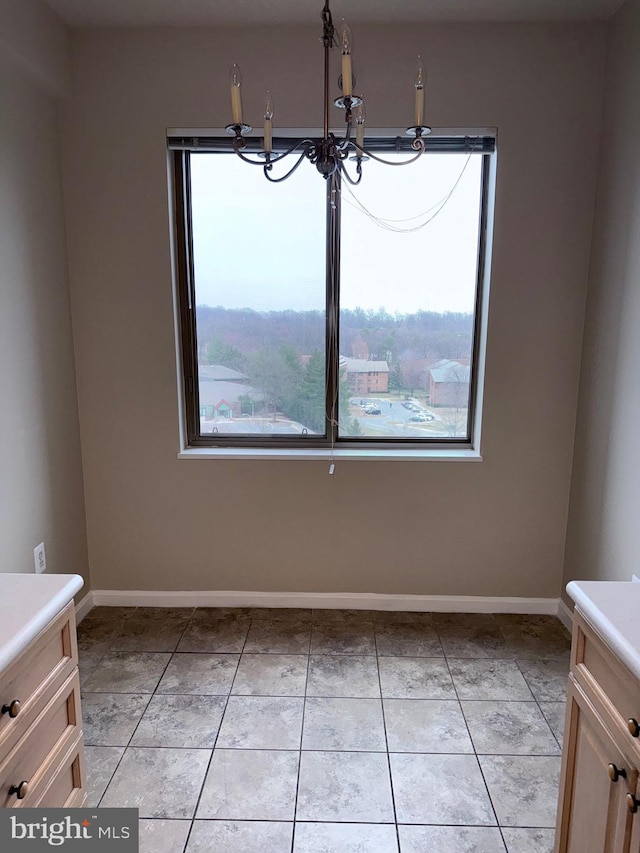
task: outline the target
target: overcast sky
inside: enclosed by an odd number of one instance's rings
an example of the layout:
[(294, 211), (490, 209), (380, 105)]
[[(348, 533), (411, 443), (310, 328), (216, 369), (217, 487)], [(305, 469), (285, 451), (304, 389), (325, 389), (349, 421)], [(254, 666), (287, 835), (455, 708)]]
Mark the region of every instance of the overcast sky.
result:
[[(281, 185), (268, 183), (260, 168), (247, 165), (234, 155), (192, 154), (191, 161), (196, 300), (198, 304), (259, 310), (324, 310), (326, 225), (325, 204), (326, 183), (311, 163), (303, 162), (295, 174)], [(341, 263), (341, 304), (345, 308), (386, 309), (390, 314), (425, 310), (473, 312), (476, 275), (480, 190), (481, 155), (472, 155), (462, 178), (446, 206), (433, 221), (414, 233), (393, 233), (382, 229), (356, 208), (348, 190), (343, 188)], [(384, 166), (371, 161), (364, 163), (364, 180), (351, 191), (376, 217), (407, 220), (433, 207), (450, 192), (468, 160), (467, 154), (439, 154), (422, 157), (418, 162), (404, 167)]]

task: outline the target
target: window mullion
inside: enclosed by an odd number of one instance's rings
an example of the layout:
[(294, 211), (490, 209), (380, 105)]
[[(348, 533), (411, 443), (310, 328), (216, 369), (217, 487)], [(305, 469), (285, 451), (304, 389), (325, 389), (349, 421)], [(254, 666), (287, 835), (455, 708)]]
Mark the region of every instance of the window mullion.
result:
[(339, 402), (339, 288), (340, 266), (340, 179), (337, 173), (327, 179), (327, 330), (326, 353), (327, 386), (326, 403), (326, 420), (327, 438), (333, 445), (338, 438)]

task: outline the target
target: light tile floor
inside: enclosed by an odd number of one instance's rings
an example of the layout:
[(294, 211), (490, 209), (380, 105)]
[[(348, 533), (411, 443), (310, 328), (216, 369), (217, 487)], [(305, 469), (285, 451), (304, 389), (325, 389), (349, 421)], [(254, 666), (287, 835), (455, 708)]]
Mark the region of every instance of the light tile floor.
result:
[(570, 638), (556, 618), (543, 616), (230, 608), (207, 609), (95, 608), (78, 628), (90, 806), (127, 806), (140, 808), (141, 853), (427, 853), (552, 853)]

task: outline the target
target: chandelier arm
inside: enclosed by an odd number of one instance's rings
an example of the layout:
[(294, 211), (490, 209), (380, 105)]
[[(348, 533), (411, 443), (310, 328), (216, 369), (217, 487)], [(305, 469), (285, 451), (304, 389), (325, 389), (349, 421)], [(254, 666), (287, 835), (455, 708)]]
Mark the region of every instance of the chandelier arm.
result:
[(309, 156), (309, 152), (313, 151), (316, 147), (316, 141), (304, 138), (296, 141), (290, 148), (276, 156), (270, 155), (270, 160), (271, 164), (276, 163), (285, 158), (301, 147), (304, 147), (303, 155)]
[[(306, 157), (310, 159), (309, 149), (305, 149), (300, 155), (294, 165), (285, 174), (278, 178), (274, 178), (269, 175), (269, 171), (272, 169), (273, 161), (269, 163), (262, 163), (264, 170), (264, 174), (268, 181), (275, 183), (282, 182), (290, 177), (297, 169)], [(278, 160), (283, 158), (281, 156)]]
[(352, 129), (351, 112), (352, 111), (348, 110), (346, 121), (346, 129), (345, 136), (340, 140), (335, 140), (335, 146), (338, 151), (346, 151), (348, 148), (350, 143), (352, 143), (351, 134)]
[[(426, 147), (424, 141), (420, 139), (412, 141), (412, 148), (419, 148), (416, 154), (408, 159), (401, 161), (389, 161), (374, 154), (366, 148), (362, 147), (352, 140), (350, 141), (352, 146), (356, 149), (356, 153), (370, 158), (385, 165), (396, 166), (400, 166), (407, 165), (414, 162), (420, 158), (425, 151)], [(416, 141), (420, 142), (418, 146), (415, 145)]]
[[(302, 139), (296, 141), (290, 148), (276, 156), (269, 155), (269, 164), (274, 164), (287, 157), (302, 146), (305, 146), (301, 156), (309, 156), (309, 152), (316, 148), (316, 144), (313, 140), (307, 139)], [(245, 147), (245, 145), (240, 146), (236, 144), (235, 138), (233, 144), (234, 151), (243, 161), (252, 165), (267, 166), (265, 162), (264, 155), (258, 160), (250, 159), (247, 155), (243, 154), (241, 149)]]
[(332, 136), (333, 145), (336, 155), (339, 160), (343, 160), (347, 158), (349, 153), (349, 145), (352, 140), (346, 139), (346, 138), (336, 142), (335, 137)]
[(341, 176), (345, 178), (349, 184), (353, 186), (357, 186), (361, 182), (363, 173), (362, 170), (361, 157), (356, 162), (356, 166), (357, 178), (352, 178), (349, 174), (344, 162), (340, 161), (340, 172)]
[(264, 158), (258, 159), (260, 160), (255, 160), (251, 159), (242, 153), (241, 151), (234, 148), (235, 153), (242, 161), (251, 165), (255, 165), (265, 167), (265, 162)]

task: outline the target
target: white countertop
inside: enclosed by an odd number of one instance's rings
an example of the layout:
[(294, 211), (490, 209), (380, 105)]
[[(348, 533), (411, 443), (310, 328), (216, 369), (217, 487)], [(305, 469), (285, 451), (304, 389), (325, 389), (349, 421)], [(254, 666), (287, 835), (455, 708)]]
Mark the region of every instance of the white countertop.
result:
[(9, 666), (48, 623), (68, 604), (83, 585), (83, 580), (79, 575), (63, 574), (40, 574), (0, 573), (0, 672)]
[(602, 638), (612, 650), (635, 676), (640, 679), (640, 583), (630, 582), (585, 581), (572, 581), (567, 586), (567, 592), (580, 610)]

